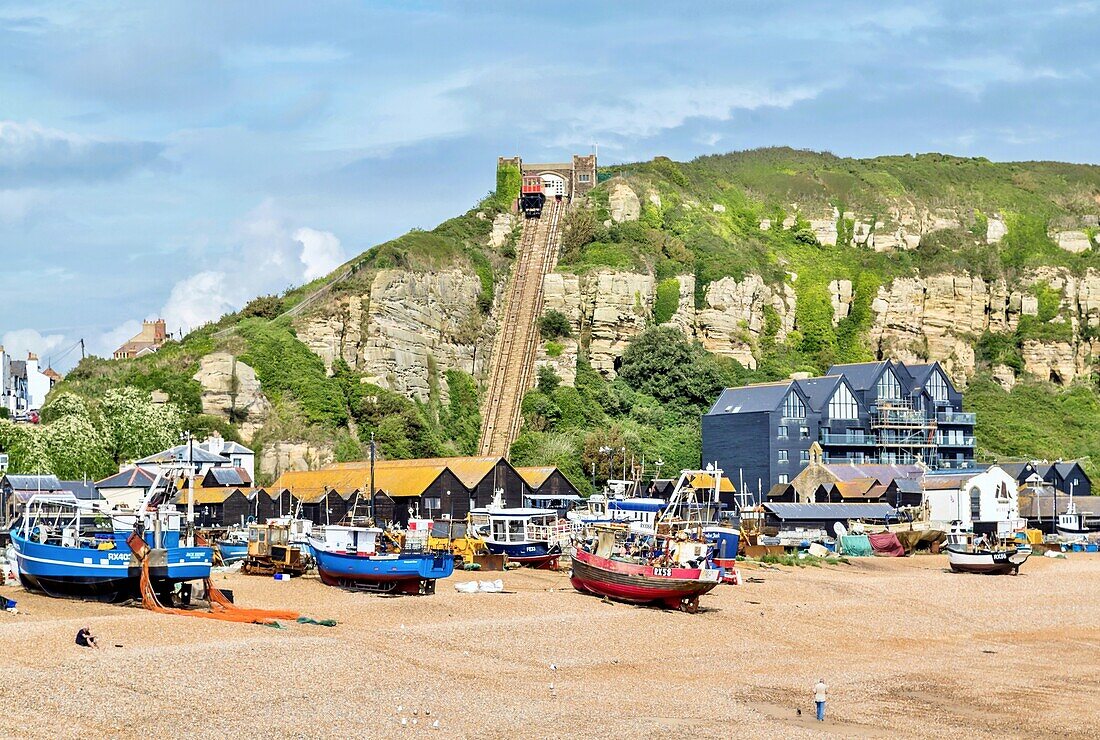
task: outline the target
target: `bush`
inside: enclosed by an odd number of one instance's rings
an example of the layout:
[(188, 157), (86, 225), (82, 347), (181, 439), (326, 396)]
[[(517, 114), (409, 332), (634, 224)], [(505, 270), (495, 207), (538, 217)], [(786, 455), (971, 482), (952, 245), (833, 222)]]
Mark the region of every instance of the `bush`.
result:
[(552, 309), (545, 311), (539, 322), (540, 326), (540, 332), (543, 339), (554, 339), (563, 337), (567, 338), (572, 336), (570, 323), (567, 317), (559, 311)]
[(709, 405), (722, 387), (722, 380), (713, 364), (706, 359), (702, 348), (691, 344), (679, 330), (669, 327), (660, 327), (648, 330), (635, 339), (623, 354), (618, 376), (630, 387), (652, 396), (661, 402), (683, 405), (700, 409)]
[(240, 314), (242, 318), (256, 317), (266, 319), (272, 319), (277, 317), (283, 313), (284, 309), (284, 303), (282, 298), (274, 295), (259, 296), (244, 306)]
[(654, 307), (654, 319), (656, 323), (662, 324), (671, 320), (679, 307), (680, 284), (678, 278), (673, 277), (661, 281), (657, 286)]
[(549, 357), (554, 358), (560, 357), (564, 351), (564, 345), (559, 342), (551, 340), (546, 343), (546, 352)]
[(561, 380), (552, 367), (545, 365), (539, 365), (537, 375), (538, 375), (537, 386), (540, 392), (549, 395), (553, 394), (560, 384)]

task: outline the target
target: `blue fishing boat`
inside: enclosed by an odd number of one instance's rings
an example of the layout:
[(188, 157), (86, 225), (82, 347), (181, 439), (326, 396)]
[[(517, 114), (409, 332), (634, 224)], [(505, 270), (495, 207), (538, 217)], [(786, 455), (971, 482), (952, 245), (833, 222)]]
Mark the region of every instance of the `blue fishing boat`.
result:
[(709, 558), (713, 562), (728, 567), (730, 561), (738, 556), (740, 533), (738, 528), (719, 525), (708, 525), (703, 527), (702, 532), (705, 539), (712, 547)]
[(182, 514), (170, 506), (144, 508), (138, 512), (105, 508), (93, 502), (79, 500), (70, 494), (38, 494), (30, 498), (21, 517), (16, 521), (10, 533), (17, 560), (18, 575), (24, 587), (58, 597), (78, 597), (112, 602), (140, 597), (141, 563), (127, 543), (127, 538), (136, 531), (149, 547), (149, 572), (153, 587), (158, 594), (169, 595), (177, 584), (209, 577), (213, 554), (212, 548), (180, 546), (180, 527)]
[(215, 547), (218, 552), (222, 564), (229, 565), (244, 559), (248, 553), (248, 543), (247, 534), (244, 530), (236, 529), (231, 529), (222, 537), (215, 541)]
[(448, 553), (432, 553), (427, 548), (427, 529), (413, 536), (407, 534), (402, 545), (385, 542), (382, 528), (361, 526), (330, 525), (313, 529), (309, 537), (321, 580), (328, 585), (383, 593), (434, 594), (436, 579), (450, 577), (454, 568), (454, 557)]
[(507, 508), (500, 506), (499, 499), (491, 506), (472, 510), (469, 515), (470, 528), (483, 541), (491, 554), (506, 555), (508, 561), (537, 568), (553, 568), (578, 529), (578, 524), (567, 520), (560, 520), (554, 510), (537, 508)]

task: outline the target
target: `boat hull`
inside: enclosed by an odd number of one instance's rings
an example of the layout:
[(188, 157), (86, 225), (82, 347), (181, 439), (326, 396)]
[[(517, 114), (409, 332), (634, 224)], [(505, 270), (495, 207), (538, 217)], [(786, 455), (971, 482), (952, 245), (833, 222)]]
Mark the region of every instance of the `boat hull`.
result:
[(228, 543), (218, 541), (215, 545), (221, 558), (223, 564), (231, 564), (242, 560), (246, 558), (248, 553), (248, 547), (247, 543)]
[(1016, 550), (968, 552), (947, 547), (947, 553), (951, 570), (955, 572), (970, 573), (990, 575), (1015, 575), (1023, 563), (1027, 560), (1029, 553)]
[(596, 556), (581, 550), (576, 550), (572, 556), (571, 583), (577, 591), (604, 596), (615, 600), (639, 604), (657, 604), (670, 608), (681, 608), (686, 605), (695, 606), (699, 597), (713, 590), (719, 583), (719, 570), (679, 568), (670, 568), (667, 575), (658, 575), (653, 567), (626, 563)]
[[(20, 581), (28, 588), (56, 597), (81, 598), (104, 601), (117, 601), (140, 597), (141, 562), (128, 550), (98, 550), (37, 543), (12, 532), (12, 542), (15, 548)], [(176, 584), (209, 578), (213, 552), (209, 547), (175, 547), (149, 551), (149, 572), (153, 587), (158, 593), (168, 593)]]
[(364, 555), (324, 551), (315, 545), (314, 549), (319, 577), (326, 585), (348, 588), (358, 588), (381, 592), (423, 594), (434, 592), (434, 580), (448, 577), (453, 573), (454, 559), (451, 554), (404, 554), (397, 556)]
[(486, 547), (490, 553), (496, 555), (506, 555), (508, 562), (514, 562), (532, 568), (546, 569), (555, 567), (562, 554), (561, 547), (556, 545), (549, 548), (546, 543), (501, 543), (486, 541)]

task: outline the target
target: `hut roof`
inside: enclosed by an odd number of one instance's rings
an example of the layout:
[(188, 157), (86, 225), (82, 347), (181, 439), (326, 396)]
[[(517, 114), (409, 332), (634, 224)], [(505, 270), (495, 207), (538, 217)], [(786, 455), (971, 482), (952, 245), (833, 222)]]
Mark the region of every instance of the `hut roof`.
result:
[[(431, 458), (403, 460), (387, 460), (375, 462), (376, 476), (378, 471), (387, 468), (411, 468), (436, 467), (449, 469), (462, 484), (469, 489), (475, 488), (504, 458), (497, 456), (486, 456), (484, 457), (465, 457)], [(328, 467), (334, 470), (364, 470), (370, 468), (370, 460), (338, 463)]]
[(558, 468), (552, 467), (517, 467), (516, 470), (527, 485), (533, 489), (537, 489), (543, 485), (546, 481)]

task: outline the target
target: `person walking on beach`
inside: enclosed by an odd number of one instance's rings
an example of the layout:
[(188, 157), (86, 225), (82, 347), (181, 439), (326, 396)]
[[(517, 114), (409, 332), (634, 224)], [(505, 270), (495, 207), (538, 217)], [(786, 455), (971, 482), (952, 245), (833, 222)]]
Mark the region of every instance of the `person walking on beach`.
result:
[(822, 677), (814, 687), (814, 692), (816, 708), (816, 716), (818, 721), (824, 721), (827, 693), (828, 688)]

